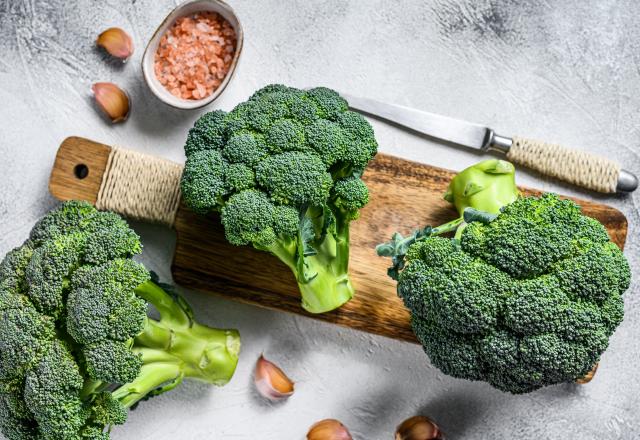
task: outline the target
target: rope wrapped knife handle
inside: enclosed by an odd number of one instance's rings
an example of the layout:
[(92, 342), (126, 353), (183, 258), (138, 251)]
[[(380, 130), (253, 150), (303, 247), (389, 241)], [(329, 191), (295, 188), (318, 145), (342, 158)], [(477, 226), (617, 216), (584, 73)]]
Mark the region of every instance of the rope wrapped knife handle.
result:
[(556, 144), (518, 137), (514, 137), (511, 146), (506, 154), (507, 159), (515, 163), (522, 165), (546, 175), (589, 189), (603, 193), (615, 193), (618, 188), (618, 184), (621, 168), (618, 163), (607, 158), (586, 152), (561, 146)]

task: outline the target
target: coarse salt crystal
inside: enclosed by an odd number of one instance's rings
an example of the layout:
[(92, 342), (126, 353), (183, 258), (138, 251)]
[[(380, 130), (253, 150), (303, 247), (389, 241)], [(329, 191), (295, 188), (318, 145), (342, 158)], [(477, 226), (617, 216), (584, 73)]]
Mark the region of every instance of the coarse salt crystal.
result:
[(236, 36), (233, 27), (222, 17), (218, 14), (213, 12), (200, 12), (178, 18), (162, 37), (159, 43), (154, 60), (154, 71), (160, 83), (164, 85), (170, 93), (183, 99), (202, 99), (212, 94), (219, 86), (231, 67), (236, 45)]
[(200, 31), (200, 32), (207, 33), (211, 32), (212, 28), (207, 25), (206, 23), (202, 22), (198, 22), (196, 25), (196, 29)]

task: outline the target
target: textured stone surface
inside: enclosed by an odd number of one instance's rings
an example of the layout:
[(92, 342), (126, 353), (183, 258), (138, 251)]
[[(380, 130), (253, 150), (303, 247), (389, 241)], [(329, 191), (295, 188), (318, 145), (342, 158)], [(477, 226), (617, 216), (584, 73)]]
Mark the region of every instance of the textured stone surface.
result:
[[(617, 158), (631, 171), (640, 172), (638, 139), (640, 134), (640, 27), (637, 21), (640, 5), (633, 1), (550, 0), (538, 3), (513, 0), (355, 1), (233, 1), (246, 31), (245, 49), (235, 78), (220, 99), (209, 108), (229, 109), (265, 83), (280, 82), (298, 86), (322, 85), (489, 124), (501, 133), (525, 135), (565, 143)], [(431, 366), (419, 347), (284, 314), (263, 310), (185, 291), (199, 318), (212, 325), (240, 328), (244, 344), (238, 372), (228, 387), (213, 389), (191, 381), (169, 394), (144, 403), (132, 413), (127, 426), (114, 429), (113, 439), (302, 439), (310, 423), (326, 417), (340, 418), (358, 439), (391, 439), (395, 426), (406, 417), (422, 412), (436, 419), (453, 439), (493, 438), (631, 439), (640, 437), (640, 385), (637, 368), (640, 345), (640, 303), (636, 281), (626, 295), (626, 319), (612, 339), (595, 380), (587, 386), (566, 385), (549, 388), (524, 396), (508, 396), (484, 384), (450, 379)], [(33, 222), (56, 203), (47, 192), (47, 177), (59, 142), (68, 135), (81, 135), (182, 161), (185, 132), (201, 112), (174, 111), (153, 98), (142, 81), (139, 65), (145, 42), (174, 3), (167, 0), (100, 1), (78, 0), (0, 0), (0, 253), (23, 242)], [(382, 151), (458, 170), (480, 159), (472, 153), (441, 146), (376, 121), (375, 126)], [(296, 394), (285, 404), (267, 405), (252, 391), (252, 365), (262, 351), (298, 381)], [(133, 114), (126, 124), (110, 127), (94, 110), (88, 89), (93, 81), (114, 81), (129, 90), (133, 99)], [(136, 53), (126, 66), (108, 60), (92, 44), (99, 31), (114, 24), (127, 29), (135, 39)], [(170, 230), (135, 223), (145, 242), (145, 262), (167, 278), (174, 237)], [(638, 277), (638, 205), (640, 193), (627, 197), (600, 197), (623, 211), (631, 222), (626, 252)], [(520, 183), (587, 197), (594, 195), (558, 185), (520, 170)]]

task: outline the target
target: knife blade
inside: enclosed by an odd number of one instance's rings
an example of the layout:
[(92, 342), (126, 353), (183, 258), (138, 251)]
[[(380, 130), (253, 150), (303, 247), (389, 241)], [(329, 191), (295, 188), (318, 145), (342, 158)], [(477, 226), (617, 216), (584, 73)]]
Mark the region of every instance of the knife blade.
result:
[(638, 180), (635, 175), (623, 169), (615, 162), (603, 157), (553, 144), (521, 138), (511, 138), (497, 134), (490, 127), (399, 105), (386, 103), (367, 98), (353, 96), (348, 94), (340, 93), (347, 101), (352, 110), (389, 121), (430, 137), (478, 151), (494, 151), (506, 154), (508, 159), (526, 166), (540, 172), (583, 187), (605, 193), (622, 192), (633, 192), (638, 186)]
[(359, 112), (387, 120), (434, 138), (476, 150), (487, 150), (491, 145), (492, 138), (494, 134), (492, 129), (486, 126), (403, 106), (381, 102), (371, 99), (353, 96), (348, 94), (340, 93), (340, 95), (348, 101), (350, 108)]

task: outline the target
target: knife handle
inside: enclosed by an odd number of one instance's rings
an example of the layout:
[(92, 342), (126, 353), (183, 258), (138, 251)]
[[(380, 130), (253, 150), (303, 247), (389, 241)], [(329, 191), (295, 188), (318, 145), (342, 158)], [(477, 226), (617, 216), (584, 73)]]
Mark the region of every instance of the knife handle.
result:
[[(546, 175), (592, 190), (604, 193), (615, 193), (619, 189), (619, 179), (621, 175), (621, 169), (618, 163), (607, 158), (590, 153), (565, 147), (555, 144), (524, 138), (514, 137), (512, 144), (506, 155), (510, 161), (522, 165)], [(622, 171), (627, 175), (631, 173)]]

